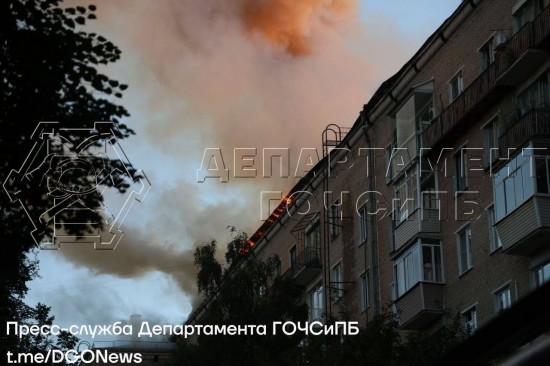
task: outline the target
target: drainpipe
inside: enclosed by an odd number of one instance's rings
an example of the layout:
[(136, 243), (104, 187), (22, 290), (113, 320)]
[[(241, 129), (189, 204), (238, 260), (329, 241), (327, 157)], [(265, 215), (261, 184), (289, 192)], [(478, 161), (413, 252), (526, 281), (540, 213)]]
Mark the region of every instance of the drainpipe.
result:
[[(375, 316), (380, 314), (380, 288), (377, 239), (377, 223), (375, 215), (368, 215), (369, 217), (368, 223), (370, 224), (370, 235), (371, 261), (373, 285), (374, 312)], [(375, 191), (374, 170), (374, 160), (373, 149), (367, 150), (368, 170), (367, 182), (369, 194), (368, 201), (368, 212), (372, 213), (376, 212), (376, 207), (374, 191)], [(372, 142), (369, 134), (369, 130), (373, 124), (369, 120), (365, 110), (361, 114), (362, 130), (368, 147), (372, 148)], [(367, 267), (367, 246), (366, 244), (364, 249), (365, 261), (365, 272)]]

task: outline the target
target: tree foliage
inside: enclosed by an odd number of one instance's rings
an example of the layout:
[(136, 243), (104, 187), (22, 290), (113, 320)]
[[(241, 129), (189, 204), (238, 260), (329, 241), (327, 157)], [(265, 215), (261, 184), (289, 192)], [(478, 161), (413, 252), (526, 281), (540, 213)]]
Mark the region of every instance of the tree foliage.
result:
[[(297, 287), (291, 276), (279, 276), (279, 261), (276, 257), (263, 260), (255, 257), (248, 247), (249, 243), (247, 235), (232, 228), (235, 239), (228, 244), (225, 270), (216, 259), (216, 241), (211, 241), (196, 249), (195, 262), (199, 269), (197, 279), (199, 291), (206, 295), (208, 307), (196, 320), (197, 324), (230, 325), (267, 324), (267, 334), (247, 336), (217, 335), (203, 335), (191, 340), (178, 340), (179, 346), (173, 360), (174, 365), (228, 365), (356, 366), (423, 366), (433, 364), (464, 338), (459, 318), (446, 314), (439, 325), (429, 331), (402, 332), (395, 317), (390, 311), (369, 321), (366, 327), (361, 329), (358, 335), (330, 335), (308, 336), (299, 331), (291, 337), (280, 333), (273, 335), (271, 329), (273, 322), (305, 322), (307, 318), (307, 305), (303, 304), (302, 289)], [(341, 319), (347, 319), (346, 314), (340, 314)], [(338, 319), (330, 319), (329, 323), (333, 323)]]
[[(84, 27), (89, 20), (96, 19), (96, 5), (67, 7), (59, 0), (3, 0), (0, 5), (2, 20), (0, 24), (0, 82), (2, 86), (0, 116), (0, 183), (5, 184), (10, 170), (19, 168), (32, 147), (29, 137), (40, 121), (59, 121), (66, 129), (90, 128), (95, 121), (111, 121), (117, 126), (115, 138), (122, 139), (128, 137), (134, 132), (120, 121), (129, 115), (125, 108), (117, 104), (116, 100), (128, 86), (112, 79), (99, 71), (99, 67), (118, 60), (122, 52), (114, 44), (99, 34), (87, 32)], [(14, 187), (22, 204), (12, 203), (2, 189), (0, 193), (0, 242), (3, 246), (0, 261), (0, 324), (10, 321), (46, 321), (38, 316), (48, 312), (46, 306), (33, 308), (25, 304), (23, 299), (27, 291), (27, 282), (37, 275), (37, 261), (30, 255), (37, 245), (30, 234), (34, 229), (25, 212), (40, 214), (48, 210), (50, 203), (45, 183), (36, 187), (31, 176)], [(31, 344), (6, 335), (3, 330), (0, 334), (0, 353), (5, 354), (4, 350), (21, 351), (31, 348)], [(98, 222), (98, 217), (92, 211), (66, 214), (83, 216), (67, 218), (83, 222)], [(99, 207), (103, 198), (98, 194), (85, 196), (86, 207)], [(112, 180), (104, 180), (104, 184), (114, 186), (121, 191), (128, 188), (128, 184), (121, 184), (115, 175)], [(88, 176), (71, 176), (73, 184), (83, 186), (90, 185)], [(45, 238), (52, 235), (52, 223), (43, 223), (42, 227), (36, 228)], [(122, 162), (114, 160), (107, 162), (110, 166), (105, 171), (116, 172)], [(68, 136), (69, 141), (76, 145), (84, 138), (76, 134)], [(68, 233), (78, 235), (79, 231), (71, 231), (66, 227)]]
[(195, 250), (195, 263), (199, 268), (197, 279), (198, 289), (210, 300), (206, 312), (198, 321), (204, 324), (232, 325), (266, 324), (268, 328), (268, 335), (199, 336), (196, 343), (179, 340), (179, 347), (174, 359), (176, 365), (264, 365), (285, 364), (298, 357), (299, 345), (304, 336), (289, 337), (279, 334), (271, 335), (271, 324), (275, 321), (283, 321), (304, 322), (307, 318), (307, 306), (301, 302), (301, 291), (289, 277), (283, 277), (278, 274), (279, 259), (274, 257), (263, 260), (252, 256), (250, 251), (241, 249), (249, 246), (247, 234), (232, 229), (235, 238), (227, 245), (226, 266), (224, 270), (216, 258), (216, 242), (212, 241)]
[(398, 323), (393, 313), (385, 313), (376, 317), (368, 323), (367, 327), (363, 328), (357, 336), (347, 336), (338, 348), (338, 361), (333, 363), (321, 363), (321, 365), (339, 365), (400, 366), (425, 366), (434, 364), (447, 352), (463, 340), (464, 336), (458, 316), (452, 318), (448, 313), (443, 317), (443, 321), (433, 329), (418, 331), (403, 332), (399, 330)]

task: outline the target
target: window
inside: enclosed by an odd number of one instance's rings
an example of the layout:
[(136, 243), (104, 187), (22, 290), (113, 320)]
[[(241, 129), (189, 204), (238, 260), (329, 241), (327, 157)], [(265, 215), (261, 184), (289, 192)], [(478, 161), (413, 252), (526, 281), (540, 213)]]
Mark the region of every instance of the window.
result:
[(418, 246), (415, 246), (411, 251), (398, 260), (396, 262), (394, 266), (395, 276), (395, 281), (397, 293), (396, 298), (402, 295), (420, 281), (420, 273), (419, 267), (420, 263)]
[(394, 261), (394, 298), (400, 297), (420, 281), (435, 282), (443, 282), (442, 264), (440, 242), (437, 240), (419, 239), (418, 243), (398, 259)]
[[(406, 171), (400, 179), (395, 182), (394, 189), (394, 199), (392, 203), (393, 213), (394, 220), (400, 222), (407, 220), (412, 213), (419, 207), (419, 201), (421, 209), (438, 209), (438, 203), (436, 191), (436, 178), (435, 173), (431, 170), (424, 170), (421, 164), (416, 164)], [(420, 190), (417, 189), (420, 185)]]
[(464, 329), (465, 333), (469, 335), (473, 334), (477, 328), (477, 311), (475, 306), (474, 306), (461, 313), (462, 322)]
[(329, 211), (330, 234), (332, 240), (333, 240), (339, 236), (340, 230), (340, 212), (339, 208), (340, 202), (341, 201), (337, 200), (330, 206)]
[(322, 282), (320, 282), (310, 291), (309, 295), (309, 299), (310, 321), (322, 321), (322, 319), (324, 308), (324, 303), (323, 296), (324, 298)]
[(520, 30), (527, 22), (533, 21), (536, 16), (550, 3), (550, 1), (546, 0), (529, 0), (525, 1), (518, 1), (516, 5), (512, 8), (513, 18), (513, 32), (514, 34)]
[(537, 187), (538, 193), (544, 193), (548, 192), (548, 186), (546, 157), (538, 157), (532, 159), (533, 150), (526, 149), (510, 160), (506, 165), (497, 171), (493, 176), (495, 211), (496, 222), (497, 222), (513, 211), (534, 194), (535, 190), (535, 180), (532, 176), (532, 160), (536, 162)]
[(471, 241), (472, 235), (471, 228), (468, 226), (460, 231), (457, 235), (457, 244), (459, 275), (464, 273), (470, 269), (473, 265), (472, 254)]
[(343, 283), (342, 268), (340, 263), (339, 263), (333, 267), (331, 273), (331, 280), (332, 284), (331, 285), (332, 299), (333, 301), (337, 301), (343, 297)]
[(530, 10), (526, 5), (521, 6), (518, 10), (514, 12), (513, 17), (513, 32), (514, 34), (518, 32), (528, 21), (529, 14)]
[(493, 37), (491, 37), (479, 50), (480, 64), (480, 71), (484, 71), (486, 69), (494, 62), (495, 58), (495, 53), (494, 46), (495, 46)]
[(546, 283), (550, 281), (550, 262), (538, 268), (535, 272), (535, 276), (536, 286), (539, 287)]
[(509, 286), (505, 286), (505, 287), (495, 292), (495, 309), (497, 313), (497, 314), (511, 307), (511, 291)]
[(518, 99), (519, 115), (521, 117), (533, 109), (540, 108), (544, 108), (550, 105), (550, 100), (549, 81), (550, 73), (545, 73), (540, 77), (533, 83), (518, 95)]
[(435, 179), (435, 173), (432, 171), (421, 171), (420, 184), (421, 188), (420, 191), (422, 195), (422, 209), (437, 209), (438, 207)]
[(422, 244), (422, 280), (429, 282), (442, 282), (441, 253), (441, 251), (439, 243), (430, 243), (426, 242)]
[(434, 114), (433, 81), (429, 81), (414, 88), (413, 93), (399, 109), (396, 113), (396, 139), (397, 147), (407, 149), (408, 153), (408, 160), (412, 160), (418, 155), (420, 146), (418, 138), (422, 132), (431, 122), (435, 116)]
[(365, 311), (368, 307), (369, 302), (368, 297), (368, 273), (363, 273), (365, 274), (361, 275), (359, 281), (360, 281), (361, 297), (361, 311)]
[(468, 187), (467, 174), (467, 168), (468, 170), (467, 164), (468, 160), (467, 151), (464, 145), (454, 157), (455, 165), (455, 186), (457, 192), (461, 191), (465, 191)]
[(320, 226), (318, 220), (310, 229), (306, 231), (305, 240), (305, 250), (303, 259), (305, 263), (312, 264), (320, 264)]
[(501, 127), (500, 118), (496, 115), (492, 120), (483, 127), (484, 149), (484, 159), (486, 166), (487, 166), (497, 158), (498, 158), (498, 150), (491, 150), (499, 148), (498, 140), (501, 133)]
[(463, 89), (463, 80), (462, 71), (456, 74), (456, 75), (449, 83), (448, 89), (449, 97), (449, 103), (451, 103), (462, 93)]
[(408, 171), (406, 173), (396, 184), (394, 206), (395, 216), (395, 220), (401, 222), (406, 220), (409, 216), (417, 208), (417, 181), (416, 166)]
[(495, 226), (495, 213), (494, 206), (490, 206), (487, 211), (487, 215), (489, 228), (490, 250), (492, 252), (502, 247), (502, 243)]
[(293, 245), (290, 250), (289, 252), (290, 262), (290, 266), (291, 268), (295, 266), (297, 261), (297, 250), (296, 245)]
[(359, 209), (359, 223), (358, 227), (359, 233), (359, 237), (358, 244), (360, 245), (366, 242), (367, 238), (367, 210), (365, 206), (363, 206), (363, 207)]

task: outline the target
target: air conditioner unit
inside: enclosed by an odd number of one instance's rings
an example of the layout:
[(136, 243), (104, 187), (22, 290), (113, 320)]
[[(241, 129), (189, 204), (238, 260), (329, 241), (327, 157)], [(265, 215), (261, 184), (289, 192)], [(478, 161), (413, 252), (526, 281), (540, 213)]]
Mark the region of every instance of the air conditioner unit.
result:
[(502, 32), (496, 32), (494, 36), (494, 49), (497, 50), (499, 49), (506, 43), (507, 39), (506, 35)]

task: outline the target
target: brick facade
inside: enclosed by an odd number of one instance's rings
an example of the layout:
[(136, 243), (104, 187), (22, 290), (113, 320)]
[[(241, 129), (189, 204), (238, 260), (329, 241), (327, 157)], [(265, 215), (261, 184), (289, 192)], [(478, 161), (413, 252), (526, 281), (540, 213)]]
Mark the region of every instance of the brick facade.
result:
[[(509, 115), (522, 91), (541, 75), (547, 74), (550, 64), (548, 57), (550, 23), (541, 18), (549, 19), (548, 1), (538, 2), (547, 7), (536, 10), (544, 41), (534, 45), (518, 57), (520, 64), (508, 67), (505, 71), (522, 73), (518, 80), (501, 84), (495, 82), (473, 107), (458, 118), (444, 138), (436, 141), (436, 147), (426, 156), (435, 161), (442, 147), (451, 148), (442, 152), (440, 163), (436, 167), (436, 189), (448, 193), (438, 195), (441, 210), (449, 215), (439, 222), (439, 232), (417, 233), (408, 238), (405, 244), (396, 249), (394, 239), (400, 223), (390, 217), (391, 204), (399, 178), (388, 181), (385, 147), (395, 143), (396, 117), (417, 86), (433, 81), (432, 103), (430, 112), (431, 124), (442, 122), (436, 117), (451, 105), (449, 98), (449, 82), (461, 71), (463, 82), (463, 92), (481, 76), (480, 49), (492, 38), (502, 35), (511, 40), (515, 0), (481, 0), (463, 2), (402, 69), (385, 83), (368, 103), (338, 146), (350, 150), (347, 156), (353, 160), (353, 165), (333, 164), (342, 158), (332, 153), (318, 164), (299, 184), (301, 189), (311, 193), (310, 202), (317, 202), (321, 239), (321, 268), (314, 268), (303, 286), (305, 302), (309, 302), (309, 293), (320, 282), (324, 288), (324, 311), (336, 317), (344, 310), (349, 318), (364, 325), (379, 312), (394, 310), (402, 320), (406, 311), (411, 311), (411, 325), (404, 329), (421, 329), (435, 324), (440, 317), (430, 309), (414, 308), (413, 293), (417, 284), (398, 296), (392, 296), (392, 284), (397, 281), (393, 265), (424, 238), (431, 243), (436, 240), (441, 251), (442, 279), (433, 289), (427, 283), (420, 293), (425, 303), (433, 300), (436, 306), (457, 313), (475, 305), (478, 326), (485, 324), (497, 314), (495, 291), (504, 286), (510, 287), (512, 304), (535, 288), (534, 269), (550, 260), (550, 251), (539, 250), (529, 255), (514, 255), (502, 249), (492, 250), (490, 244), (492, 227), (487, 209), (493, 204), (494, 198), (491, 168), (483, 166), (482, 172), (469, 172), (467, 193), (457, 195), (454, 156), (461, 147), (484, 149), (485, 142), (483, 128), (493, 117)], [(291, 266), (290, 251), (293, 245), (303, 246), (297, 228), (302, 226), (301, 235), (306, 235), (313, 222), (304, 223), (310, 216), (283, 214), (253, 236), (256, 252), (262, 257), (277, 255), (281, 260), (281, 272), (300, 277), (306, 272), (296, 273)], [(367, 241), (359, 243), (360, 218), (356, 210), (369, 196), (368, 190), (377, 190), (387, 202), (377, 201), (376, 209), (387, 207), (386, 215), (369, 215), (367, 219)], [(338, 237), (331, 239), (328, 213), (323, 207), (325, 189), (334, 192), (329, 204), (339, 197), (340, 192), (348, 192), (349, 203), (344, 203)], [(469, 225), (471, 232), (471, 268), (460, 274), (457, 232)], [(476, 201), (464, 207), (476, 207), (474, 220), (458, 220), (454, 217), (456, 204), (464, 199)], [(366, 273), (368, 280), (368, 310), (362, 311), (361, 276)], [(331, 269), (339, 262), (342, 270), (341, 284), (331, 283)], [(377, 148), (372, 154), (374, 169), (371, 179), (366, 175), (369, 168), (366, 147)], [(345, 295), (333, 302), (329, 289), (341, 286)], [(529, 58), (524, 57), (532, 48), (546, 56)], [(299, 212), (298, 199), (289, 205), (289, 212)], [(412, 270), (426, 271), (428, 259), (420, 259), (424, 265)], [(507, 52), (506, 44), (498, 44), (497, 54)], [(441, 172), (445, 159), (447, 163), (447, 177)], [(326, 165), (335, 165), (327, 179)], [(476, 158), (476, 150), (470, 150), (469, 159)], [(475, 160), (468, 160), (469, 168), (476, 166)], [(424, 255), (424, 246), (419, 246), (419, 256)], [(423, 142), (422, 132), (416, 137)], [(425, 279), (428, 272), (418, 275)], [(534, 13), (527, 21), (534, 21)], [(412, 306), (409, 310), (399, 307)]]

